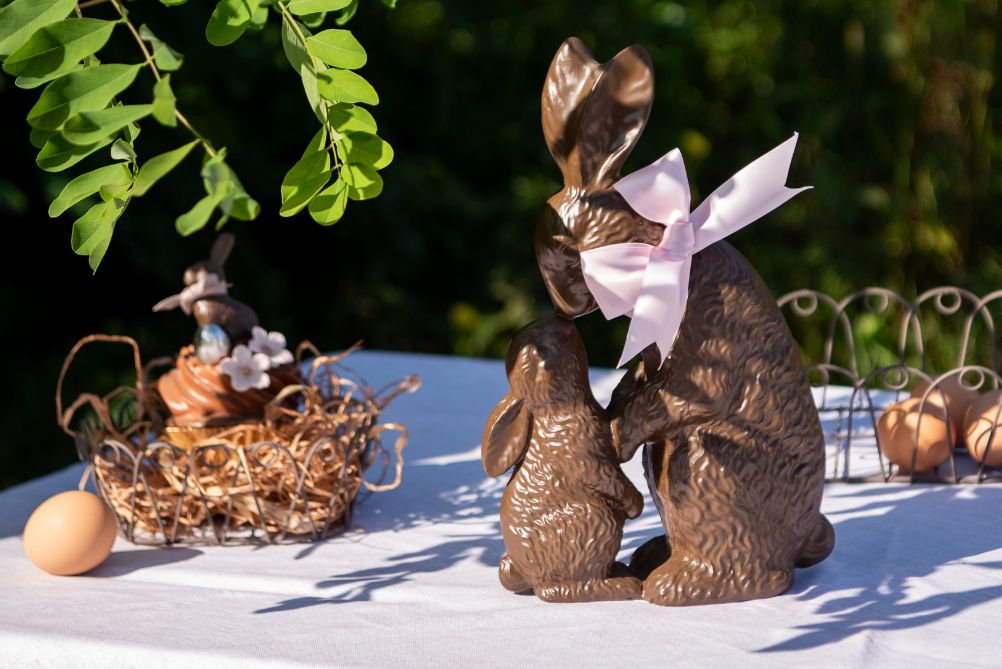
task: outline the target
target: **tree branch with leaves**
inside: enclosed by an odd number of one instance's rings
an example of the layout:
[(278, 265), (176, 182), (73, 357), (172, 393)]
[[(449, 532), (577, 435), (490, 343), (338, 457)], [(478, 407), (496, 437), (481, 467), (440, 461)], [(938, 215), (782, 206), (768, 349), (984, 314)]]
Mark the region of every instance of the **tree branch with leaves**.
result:
[[(207, 226), (215, 214), (217, 230), (230, 219), (253, 220), (261, 211), (226, 161), (227, 149), (213, 147), (180, 110), (170, 80), (183, 64), (183, 56), (159, 38), (144, 24), (136, 25), (122, 0), (17, 0), (0, 4), (0, 64), (19, 89), (42, 90), (27, 116), (30, 142), (39, 150), (35, 163), (46, 172), (61, 172), (82, 163), (105, 162), (74, 177), (50, 204), (49, 216), (56, 217), (70, 211), (78, 213), (70, 233), (73, 251), (86, 257), (95, 272), (108, 248), (117, 223), (133, 198), (143, 196), (198, 147), (202, 155), (200, 173), (206, 193), (189, 210), (176, 216), (176, 229), (187, 236)], [(371, 199), (381, 194), (383, 183), (379, 172), (393, 160), (393, 148), (378, 135), (375, 119), (363, 105), (374, 106), (380, 102), (376, 91), (357, 71), (368, 61), (365, 49), (344, 25), (356, 14), (360, 0), (218, 0), (204, 31), (209, 44), (226, 47), (250, 31), (266, 30), (271, 17), (278, 21), (283, 49), (291, 67), (298, 75), (320, 127), (300, 159), (290, 168), (281, 183), (280, 216), (292, 216), (305, 209), (318, 224), (330, 225), (342, 219), (349, 201)], [(136, 145), (142, 123), (151, 118), (160, 126), (185, 131), (192, 139), (171, 151), (140, 160)], [(103, 63), (99, 54), (113, 38), (134, 41), (141, 61), (134, 63)], [(186, 0), (158, 0), (165, 6), (185, 5)], [(380, 0), (391, 9), (397, 0)], [(324, 28), (330, 21), (339, 28)]]

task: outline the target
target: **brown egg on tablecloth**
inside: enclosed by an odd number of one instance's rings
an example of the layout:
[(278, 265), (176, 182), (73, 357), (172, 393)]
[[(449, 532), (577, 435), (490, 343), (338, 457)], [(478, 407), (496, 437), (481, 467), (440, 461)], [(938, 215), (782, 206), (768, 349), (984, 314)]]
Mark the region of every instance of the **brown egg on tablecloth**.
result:
[(115, 540), (117, 525), (113, 510), (99, 497), (86, 491), (68, 491), (56, 495), (43, 502), (29, 517), (23, 533), (24, 550), (31, 561), (39, 568), (53, 575), (77, 575), (94, 569), (108, 557)]
[[(927, 401), (941, 407), (945, 406), (946, 411), (949, 416), (954, 433), (954, 447), (960, 447), (964, 445), (965, 431), (965, 417), (969, 408), (980, 396), (977, 390), (964, 386), (959, 376), (952, 376), (941, 380), (928, 394)], [(911, 392), (911, 397), (920, 399), (932, 383), (923, 379), (918, 382)]]
[(979, 397), (969, 408), (965, 421), (965, 430), (967, 449), (972, 458), (978, 463), (990, 467), (997, 467), (1002, 466), (1002, 426), (998, 427), (992, 436), (992, 429), (1002, 418), (999, 407), (1002, 402), (1002, 390), (993, 390)]
[[(878, 420), (876, 427), (879, 447), (885, 457), (900, 468), (903, 473), (911, 472), (914, 458), (914, 472), (922, 472), (934, 469), (950, 457), (947, 415), (944, 408), (928, 401), (920, 414), (921, 399), (909, 398), (887, 408)], [(916, 433), (918, 436), (916, 453)]]

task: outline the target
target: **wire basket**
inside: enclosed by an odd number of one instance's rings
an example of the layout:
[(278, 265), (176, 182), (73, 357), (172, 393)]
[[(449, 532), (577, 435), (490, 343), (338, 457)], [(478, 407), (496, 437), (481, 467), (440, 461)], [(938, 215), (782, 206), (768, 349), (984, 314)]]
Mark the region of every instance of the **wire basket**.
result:
[[(151, 379), (151, 370), (173, 359), (160, 359), (143, 366), (137, 343), (129, 337), (93, 335), (78, 342), (67, 357), (57, 387), (57, 411), (62, 428), (75, 439), (79, 457), (86, 462), (98, 492), (113, 508), (124, 536), (137, 545), (287, 543), (322, 539), (349, 528), (353, 508), (361, 491), (382, 492), (400, 485), (407, 431), (402, 424), (378, 422), (382, 410), (398, 395), (419, 389), (421, 381), (413, 375), (375, 392), (342, 363), (345, 355), (323, 356), (306, 342), (297, 349), (296, 360), (303, 372), (303, 383), (287, 386), (267, 405), (262, 418), (213, 429), (168, 426), (167, 413)], [(134, 387), (121, 387), (104, 396), (82, 394), (64, 410), (62, 402), (62, 386), (69, 367), (81, 347), (96, 341), (124, 343), (132, 348), (137, 379)], [(383, 436), (390, 431), (398, 434), (392, 449), (384, 449)], [(375, 465), (381, 465), (378, 481), (370, 482), (364, 474)], [(79, 410), (89, 408), (89, 415), (77, 420)], [(381, 483), (391, 469), (395, 477), (388, 483)], [(313, 353), (313, 357), (303, 362), (303, 352)]]
[[(1002, 307), (1002, 290), (980, 297), (962, 288), (946, 286), (930, 289), (911, 301), (893, 291), (879, 287), (864, 288), (838, 300), (822, 292), (806, 289), (789, 292), (777, 300), (804, 351), (820, 351), (820, 356), (803, 353), (825, 432), (827, 449), (826, 480), (847, 482), (892, 481), (981, 484), (1002, 482), (1002, 468), (987, 466), (1002, 410), (1002, 401), (995, 409), (987, 437), (987, 448), (977, 462), (960, 443), (960, 436), (947, 419), (949, 458), (934, 470), (914, 473), (921, 424), (937, 401), (945, 401), (945, 383), (982, 393), (1000, 388), (998, 340), (993, 312)], [(918, 420), (910, 470), (891, 464), (880, 447), (876, 424), (885, 409), (911, 395), (917, 383), (928, 383), (918, 395)]]

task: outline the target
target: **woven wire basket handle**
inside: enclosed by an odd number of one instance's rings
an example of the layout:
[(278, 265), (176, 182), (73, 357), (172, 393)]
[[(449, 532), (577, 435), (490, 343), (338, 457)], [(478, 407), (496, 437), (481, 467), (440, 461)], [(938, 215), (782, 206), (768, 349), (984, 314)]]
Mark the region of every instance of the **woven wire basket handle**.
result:
[[(124, 336), (93, 334), (80, 339), (73, 347), (64, 362), (58, 378), (55, 399), (58, 423), (69, 436), (76, 438), (79, 434), (69, 427), (75, 414), (82, 406), (90, 405), (101, 420), (108, 431), (118, 438), (124, 438), (141, 424), (145, 410), (144, 373), (138, 344), (132, 337)], [(94, 342), (123, 343), (132, 347), (134, 364), (136, 375), (136, 385), (133, 389), (122, 385), (104, 396), (89, 393), (82, 394), (64, 410), (63, 405), (63, 386), (65, 378), (76, 356), (83, 347)], [(109, 410), (109, 403), (117, 396), (126, 393), (135, 393), (136, 398), (137, 412), (133, 426), (123, 435), (117, 434), (115, 425)]]

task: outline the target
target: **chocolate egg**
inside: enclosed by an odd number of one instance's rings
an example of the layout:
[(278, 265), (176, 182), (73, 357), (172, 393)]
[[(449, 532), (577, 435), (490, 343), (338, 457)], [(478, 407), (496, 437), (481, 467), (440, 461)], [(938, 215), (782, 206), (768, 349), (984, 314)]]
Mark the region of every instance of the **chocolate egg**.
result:
[(54, 575), (75, 575), (89, 571), (104, 561), (109, 555), (116, 536), (117, 523), (113, 512), (104, 501), (94, 494), (83, 491), (68, 491), (56, 495), (43, 502), (30, 516), (24, 529), (23, 538), (24, 549), (30, 560), (39, 568)]
[[(994, 436), (990, 433), (998, 415), (1001, 424), (1002, 416), (999, 412), (999, 406), (1002, 402), (1002, 390), (993, 390), (982, 396), (971, 405), (966, 416), (965, 427), (966, 442), (968, 451), (973, 459), (980, 464), (985, 459), (984, 465), (992, 467), (1002, 466), (1002, 423), (996, 430)], [(988, 452), (989, 442), (992, 448)]]
[[(942, 380), (928, 395), (927, 402), (940, 406), (944, 406), (944, 398), (946, 411), (950, 418), (954, 433), (955, 447), (963, 446), (965, 432), (964, 427), (965, 417), (969, 408), (981, 395), (975, 390), (965, 387), (958, 376), (953, 376)], [(921, 398), (930, 385), (930, 381), (920, 380), (910, 393), (913, 398)]]
[(927, 402), (920, 418), (919, 408), (922, 400), (915, 398), (910, 398), (886, 408), (878, 421), (876, 428), (880, 450), (888, 460), (899, 467), (903, 473), (911, 472), (913, 455), (916, 445), (916, 433), (918, 433), (918, 445), (915, 457), (915, 472), (921, 472), (933, 469), (949, 458), (950, 450), (946, 410), (932, 402)]

